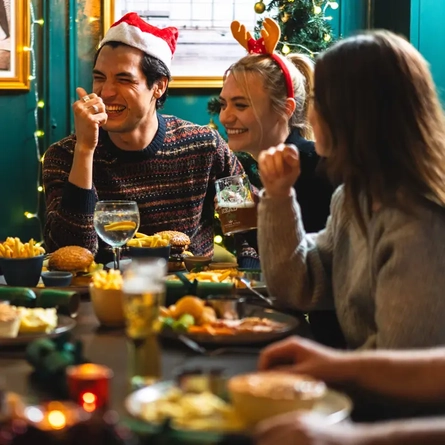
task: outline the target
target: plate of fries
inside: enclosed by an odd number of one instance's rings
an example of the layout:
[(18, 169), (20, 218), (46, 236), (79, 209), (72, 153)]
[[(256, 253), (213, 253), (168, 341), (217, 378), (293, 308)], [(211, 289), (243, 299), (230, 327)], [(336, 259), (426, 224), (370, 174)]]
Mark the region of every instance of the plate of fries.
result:
[(127, 242), (127, 247), (146, 247), (150, 248), (165, 247), (170, 244), (170, 240), (168, 236), (164, 234), (165, 235), (156, 234), (152, 235), (148, 235), (138, 232), (137, 232), (133, 238)]

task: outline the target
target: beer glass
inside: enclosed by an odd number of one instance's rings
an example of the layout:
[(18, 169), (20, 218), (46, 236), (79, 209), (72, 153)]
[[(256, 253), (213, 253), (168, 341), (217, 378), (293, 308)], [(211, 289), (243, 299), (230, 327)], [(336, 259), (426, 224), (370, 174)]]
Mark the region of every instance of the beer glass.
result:
[(257, 217), (256, 206), (250, 188), (250, 183), (246, 175), (238, 175), (220, 179), (215, 182), (219, 218), (222, 226), (222, 230), (225, 235), (231, 235), (235, 233), (246, 231), (257, 228)]
[(126, 335), (128, 340), (129, 354), (130, 380), (133, 387), (145, 386), (153, 383), (161, 378), (161, 353), (157, 338), (161, 325), (159, 318), (160, 306), (164, 305), (165, 297), (165, 276), (167, 272), (167, 264), (164, 258), (147, 258), (132, 262), (129, 268), (125, 271), (123, 279), (123, 300), (126, 329)]

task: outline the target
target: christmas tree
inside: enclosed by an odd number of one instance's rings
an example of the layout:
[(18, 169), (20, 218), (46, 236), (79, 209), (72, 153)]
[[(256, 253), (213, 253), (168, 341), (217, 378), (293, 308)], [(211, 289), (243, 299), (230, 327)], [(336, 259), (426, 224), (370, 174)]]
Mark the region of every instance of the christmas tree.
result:
[[(329, 23), (330, 18), (327, 14), (328, 8), (337, 9), (339, 5), (336, 1), (320, 0), (271, 0), (266, 6), (263, 0), (261, 0), (254, 5), (255, 12), (259, 14), (264, 13), (278, 22), (281, 29), (281, 37), (277, 47), (277, 51), (283, 54), (287, 54), (291, 52), (301, 52), (313, 56), (329, 47), (332, 43), (334, 39), (332, 28)], [(263, 19), (258, 21), (255, 31), (259, 35)]]

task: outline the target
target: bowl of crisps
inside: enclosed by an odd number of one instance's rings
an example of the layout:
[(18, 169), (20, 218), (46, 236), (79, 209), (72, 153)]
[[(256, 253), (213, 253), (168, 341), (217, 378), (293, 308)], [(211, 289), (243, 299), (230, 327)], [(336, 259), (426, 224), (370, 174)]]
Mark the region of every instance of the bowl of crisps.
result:
[(108, 271), (101, 270), (94, 273), (89, 287), (89, 291), (94, 312), (101, 325), (110, 328), (120, 328), (124, 326), (125, 322), (123, 307), (123, 294), (122, 287), (123, 281), (122, 276), (119, 270), (112, 269)]
[(26, 243), (22, 243), (19, 238), (8, 237), (5, 242), (0, 244), (0, 266), (3, 273), (6, 284), (12, 286), (31, 287), (35, 287), (39, 282), (43, 264), (45, 250), (41, 247), (36, 245), (33, 239)]

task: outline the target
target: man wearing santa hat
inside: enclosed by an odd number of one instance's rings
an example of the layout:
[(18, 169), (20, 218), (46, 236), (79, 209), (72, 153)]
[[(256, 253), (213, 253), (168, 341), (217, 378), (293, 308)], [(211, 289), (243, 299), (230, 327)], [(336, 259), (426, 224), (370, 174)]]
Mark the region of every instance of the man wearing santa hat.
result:
[(160, 29), (147, 23), (135, 13), (128, 13), (111, 27), (100, 44), (93, 70), (93, 92), (89, 93), (81, 88), (77, 89), (79, 99), (73, 104), (76, 133), (52, 145), (45, 154), (43, 173), (47, 207), (47, 218), (45, 228), (45, 240), (48, 250), (52, 251), (64, 245), (80, 245), (96, 253), (104, 253), (105, 246), (97, 237), (93, 224), (94, 207), (98, 200), (132, 200), (138, 202), (141, 219), (139, 231), (150, 234), (163, 230), (176, 230), (186, 233), (191, 239), (191, 251), (198, 255), (213, 255), (213, 233), (215, 180), (222, 177), (243, 173), (242, 167), (218, 133), (206, 126), (199, 126), (173, 116), (163, 116), (157, 112), (166, 99), (170, 76), (170, 67), (178, 35), (177, 28)]

